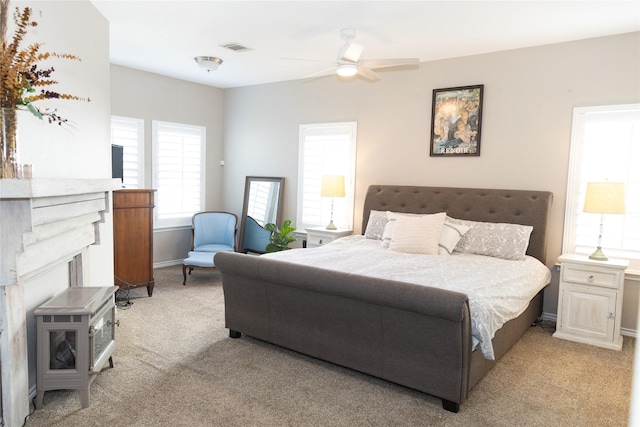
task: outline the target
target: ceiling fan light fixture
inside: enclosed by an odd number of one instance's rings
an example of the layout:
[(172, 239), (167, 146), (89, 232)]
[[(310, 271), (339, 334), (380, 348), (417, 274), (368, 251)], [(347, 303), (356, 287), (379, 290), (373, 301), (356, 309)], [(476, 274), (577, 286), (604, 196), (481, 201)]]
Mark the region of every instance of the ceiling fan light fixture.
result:
[(217, 57), (205, 56), (198, 56), (194, 58), (199, 67), (207, 71), (207, 72), (214, 71), (223, 63), (223, 60)]
[(337, 74), (342, 77), (351, 77), (356, 75), (358, 71), (356, 65), (354, 64), (340, 64), (337, 68)]

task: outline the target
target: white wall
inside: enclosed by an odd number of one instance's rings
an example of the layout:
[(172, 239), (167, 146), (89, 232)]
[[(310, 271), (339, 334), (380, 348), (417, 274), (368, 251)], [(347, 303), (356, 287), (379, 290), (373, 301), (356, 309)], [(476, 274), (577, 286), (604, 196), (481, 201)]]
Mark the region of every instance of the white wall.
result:
[[(34, 178), (67, 179), (98, 179), (111, 178), (110, 142), (109, 43), (108, 23), (89, 1), (12, 1), (10, 5), (12, 18), (15, 7), (31, 7), (33, 11), (32, 19), (38, 22), (38, 27), (30, 27), (21, 47), (25, 48), (32, 43), (42, 43), (40, 53), (51, 52), (77, 55), (82, 61), (65, 60), (53, 58), (40, 63), (41, 67), (54, 66), (52, 78), (60, 83), (47, 89), (58, 92), (90, 98), (90, 102), (66, 100), (39, 100), (36, 105), (57, 110), (58, 114), (69, 121), (64, 127), (42, 121), (28, 114), (23, 114), (19, 126), (19, 147), (20, 163), (32, 163)], [(34, 309), (54, 295), (69, 286), (69, 272), (67, 266), (60, 266), (30, 280), (24, 284), (24, 309), (27, 314), (26, 318), (29, 364), (29, 384), (31, 391), (35, 393), (35, 356), (36, 346)], [(85, 286), (105, 286), (113, 284), (113, 246), (111, 217), (108, 213), (99, 227), (100, 244), (91, 247), (85, 264)], [(15, 26), (9, 17), (8, 37), (12, 37)], [(9, 396), (12, 390), (1, 390)]]
[[(202, 126), (206, 127), (207, 144), (206, 149), (206, 210), (220, 210), (222, 206), (222, 196), (223, 168), (218, 164), (223, 158), (223, 104), (224, 94), (223, 90), (207, 86), (174, 79), (117, 65), (111, 65), (111, 115), (139, 118), (144, 120), (146, 162), (145, 167), (145, 181), (151, 186), (152, 179), (151, 150), (151, 122), (155, 120)], [(154, 265), (161, 266), (185, 258), (191, 242), (190, 228), (155, 229), (154, 236)]]
[[(285, 189), (284, 217), (295, 219), (297, 178), (298, 126), (302, 123), (358, 121), (358, 139), (356, 181), (355, 231), (360, 232), (362, 204), (366, 190), (370, 184), (398, 184), (548, 190), (554, 193), (548, 235), (547, 266), (552, 267), (561, 251), (566, 183), (573, 107), (640, 102), (640, 32), (621, 35), (423, 63), (418, 70), (381, 72), (382, 79), (374, 83), (364, 81), (342, 82), (332, 76), (313, 80), (288, 82), (225, 90), (224, 152), (226, 161), (223, 193), (225, 210), (241, 213), (244, 179), (248, 175), (284, 176), (286, 180)], [(465, 158), (433, 158), (429, 156), (429, 135), (431, 123), (431, 99), (433, 89), (468, 85), (485, 84), (480, 157)], [(623, 311), (623, 327), (634, 330), (636, 326), (638, 283), (627, 281), (628, 294)], [(544, 313), (556, 314), (558, 286), (556, 279), (545, 293)]]
[[(38, 21), (38, 26), (30, 27), (21, 47), (36, 43), (43, 43), (39, 52), (54, 52), (77, 55), (82, 61), (51, 58), (41, 63), (42, 67), (52, 65), (55, 69), (51, 77), (60, 84), (50, 87), (54, 91), (90, 99), (90, 102), (50, 99), (38, 101), (35, 106), (57, 109), (57, 113), (69, 122), (63, 126), (49, 123), (26, 113), (22, 115), (19, 133), (19, 148), (20, 162), (33, 165), (33, 178), (75, 178), (86, 179), (111, 177), (110, 127), (109, 52), (108, 23), (89, 1), (10, 1), (11, 17), (15, 8), (29, 6), (33, 9), (32, 19)], [(113, 273), (112, 221), (108, 213), (104, 223), (100, 225), (101, 245), (91, 247), (89, 257), (101, 261), (91, 263), (86, 285), (99, 286), (110, 284)], [(10, 17), (8, 36), (12, 35), (14, 26)]]

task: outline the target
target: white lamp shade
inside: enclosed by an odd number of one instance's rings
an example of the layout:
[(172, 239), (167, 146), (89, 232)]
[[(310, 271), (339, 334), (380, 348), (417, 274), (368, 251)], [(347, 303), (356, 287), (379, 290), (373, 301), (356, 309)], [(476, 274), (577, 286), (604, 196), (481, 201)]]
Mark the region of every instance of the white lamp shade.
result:
[(583, 211), (589, 213), (612, 214), (625, 214), (625, 198), (624, 183), (606, 182), (588, 182)]
[(324, 175), (322, 177), (321, 196), (326, 197), (345, 197), (345, 185), (344, 176), (338, 175)]

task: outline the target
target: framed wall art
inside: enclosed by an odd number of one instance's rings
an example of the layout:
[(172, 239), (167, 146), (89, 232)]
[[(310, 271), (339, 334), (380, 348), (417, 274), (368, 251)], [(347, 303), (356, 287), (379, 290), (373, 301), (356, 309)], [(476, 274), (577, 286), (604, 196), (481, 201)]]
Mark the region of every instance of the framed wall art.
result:
[(467, 86), (438, 89), (433, 89), (430, 152), (430, 156), (436, 157), (453, 156), (480, 156), (482, 106), (484, 85)]

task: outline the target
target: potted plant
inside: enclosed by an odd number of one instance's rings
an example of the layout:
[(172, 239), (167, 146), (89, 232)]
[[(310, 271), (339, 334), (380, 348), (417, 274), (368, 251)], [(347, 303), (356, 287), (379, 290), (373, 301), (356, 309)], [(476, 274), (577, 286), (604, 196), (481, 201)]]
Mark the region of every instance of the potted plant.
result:
[(271, 232), (270, 243), (266, 247), (266, 253), (281, 251), (291, 249), (288, 245), (296, 240), (296, 238), (288, 235), (297, 229), (291, 226), (292, 220), (284, 220), (280, 229), (279, 229), (275, 223), (269, 223), (264, 226), (265, 229)]

